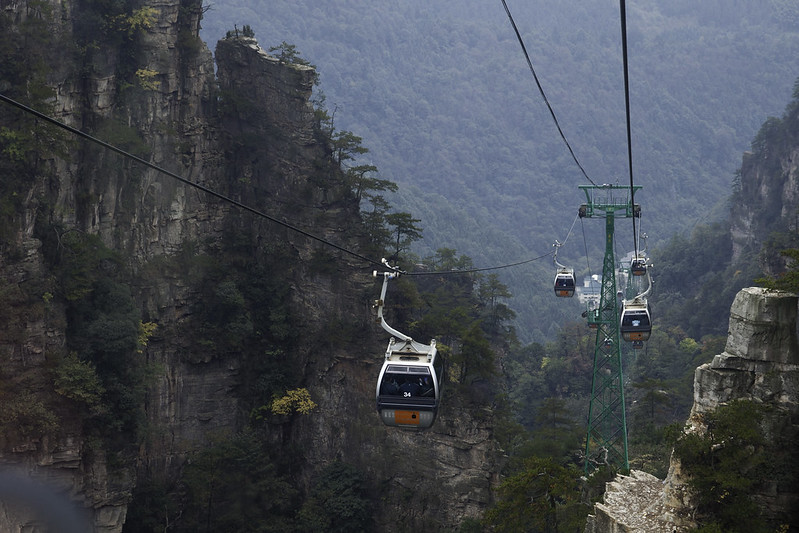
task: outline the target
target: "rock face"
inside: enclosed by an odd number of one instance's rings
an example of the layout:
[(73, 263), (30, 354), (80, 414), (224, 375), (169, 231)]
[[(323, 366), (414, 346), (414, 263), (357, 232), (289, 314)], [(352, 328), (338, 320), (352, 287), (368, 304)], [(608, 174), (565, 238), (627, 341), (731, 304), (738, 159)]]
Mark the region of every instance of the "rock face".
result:
[[(310, 488), (317, 473), (332, 460), (347, 461), (364, 473), (373, 500), (376, 526), (382, 531), (456, 529), (463, 517), (477, 517), (490, 502), (500, 453), (492, 436), (492, 415), (446, 398), (434, 428), (423, 435), (383, 427), (374, 409), (374, 385), (384, 348), (384, 333), (373, 323), (370, 305), (376, 293), (369, 269), (348, 255), (335, 256), (333, 271), (312, 266), (331, 253), (298, 233), (244, 212), (227, 202), (88, 144), (81, 144), (66, 155), (41, 156), (37, 173), (26, 188), (12, 193), (23, 204), (0, 254), (0, 285), (5, 323), (0, 333), (1, 398), (5, 406), (0, 421), (6, 429), (35, 414), (36, 426), (0, 432), (0, 464), (14, 466), (85, 508), (95, 531), (121, 533), (136, 482), (155, 473), (175, 479), (188, 454), (207, 445), (212, 434), (239, 431), (247, 421), (250, 407), (239, 394), (249, 378), (247, 351), (268, 350), (268, 345), (242, 346), (203, 336), (196, 326), (216, 292), (196, 279), (197, 258), (216, 259), (233, 249), (253, 250), (242, 270), (261, 268), (265, 278), (278, 280), (269, 296), (279, 295), (289, 320), (253, 324), (267, 336), (270, 330), (290, 326), (292, 367), (301, 370), (295, 381), (308, 389), (318, 406), (310, 415), (271, 421), (266, 436), (275, 450), (301, 451), (293, 479), (301, 490)], [(18, 31), (29, 17), (49, 21), (49, 34), (63, 40), (48, 49), (47, 85), (54, 89), (54, 114), (67, 124), (113, 137), (154, 164), (262, 213), (354, 250), (364, 242), (356, 201), (342, 191), (341, 169), (324, 139), (320, 139), (310, 98), (316, 73), (309, 67), (284, 63), (264, 52), (252, 38), (232, 37), (217, 45), (218, 80), (209, 49), (197, 38), (203, 3), (198, 0), (146, 0), (139, 3), (153, 19), (121, 45), (113, 40), (81, 49), (83, 64), (75, 64), (73, 43), (87, 38), (78, 31), (99, 14), (78, 11), (93, 3), (49, 2), (51, 20), (17, 2), (0, 3), (12, 31)], [(68, 307), (46, 259), (70, 232), (94, 236), (120, 255), (132, 273), (128, 287), (143, 320), (159, 326), (140, 355), (157, 372), (145, 398), (147, 436), (112, 455), (87, 435), (82, 412), (54, 391), (50, 361), (67, 355)], [(38, 518), (23, 510), (0, 503), (0, 531), (35, 530)], [(58, 239), (43, 245), (44, 237), (55, 234)]]
[(724, 353), (715, 356), (712, 362), (698, 368), (695, 376), (694, 399), (691, 420), (734, 399), (743, 398), (756, 400), (786, 408), (796, 404), (799, 399), (799, 388), (796, 381), (799, 368), (799, 348), (797, 344), (796, 328), (797, 308), (795, 296), (759, 288), (746, 288), (739, 292), (732, 306), (728, 338)]
[[(774, 232), (796, 231), (798, 226), (796, 212), (799, 205), (799, 107), (796, 100), (787, 107), (782, 119), (771, 117), (764, 124), (753, 143), (753, 151), (743, 153), (741, 168), (741, 189), (734, 195), (731, 213), (731, 229), (733, 248), (733, 264), (745, 253), (757, 253)], [(763, 266), (767, 274), (773, 275), (785, 270), (785, 260), (775, 253), (773, 259)]]
[(669, 505), (663, 494), (663, 481), (645, 472), (632, 470), (629, 476), (618, 475), (614, 481), (607, 483), (603, 503), (594, 504), (594, 515), (589, 515), (585, 533), (672, 533), (688, 531), (686, 527), (675, 526), (675, 508)]
[[(729, 334), (724, 353), (715, 356), (713, 361), (697, 368), (694, 383), (694, 403), (687, 425), (690, 431), (703, 431), (702, 415), (736, 399), (747, 399), (774, 407), (774, 416), (763, 422), (768, 434), (773, 435), (785, 430), (785, 423), (799, 415), (799, 350), (797, 346), (797, 296), (756, 288), (745, 288), (738, 293), (731, 308)], [(645, 473), (633, 471), (630, 476), (620, 476), (609, 484), (604, 503), (595, 505), (595, 515), (590, 518), (586, 533), (647, 532), (685, 532), (697, 525), (691, 520), (693, 507), (690, 494), (678, 460), (673, 456), (666, 481), (661, 481)], [(775, 483), (754, 496), (768, 517), (784, 517), (799, 504), (799, 494), (794, 487), (779, 487)]]

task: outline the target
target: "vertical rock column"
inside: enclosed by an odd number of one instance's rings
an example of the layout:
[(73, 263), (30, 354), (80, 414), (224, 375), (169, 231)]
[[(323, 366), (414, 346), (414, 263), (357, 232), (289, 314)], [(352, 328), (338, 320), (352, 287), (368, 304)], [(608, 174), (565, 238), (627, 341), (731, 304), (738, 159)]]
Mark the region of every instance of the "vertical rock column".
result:
[(796, 334), (797, 306), (797, 296), (787, 293), (752, 287), (741, 290), (732, 303), (727, 344), (723, 353), (715, 356), (712, 362), (699, 367), (695, 373), (694, 398), (691, 419), (695, 420), (697, 415), (712, 410), (734, 399), (745, 398), (776, 404), (797, 404), (797, 371), (799, 367), (799, 347)]

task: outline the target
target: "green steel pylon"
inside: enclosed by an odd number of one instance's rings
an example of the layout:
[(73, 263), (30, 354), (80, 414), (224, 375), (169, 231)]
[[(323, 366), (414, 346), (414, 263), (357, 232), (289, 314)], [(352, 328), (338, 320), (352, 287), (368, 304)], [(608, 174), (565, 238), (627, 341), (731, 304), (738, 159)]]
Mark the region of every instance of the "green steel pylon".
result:
[(579, 212), (581, 217), (606, 217), (606, 245), (604, 258), (599, 308), (592, 313), (588, 313), (589, 324), (596, 329), (592, 382), (585, 449), (585, 473), (589, 474), (595, 464), (608, 464), (622, 470), (629, 470), (626, 417), (619, 324), (620, 312), (617, 299), (616, 264), (613, 247), (615, 218), (619, 216), (627, 218), (640, 216), (640, 208), (632, 203), (630, 187), (609, 185), (593, 186), (579, 186), (586, 193), (587, 203), (582, 205)]

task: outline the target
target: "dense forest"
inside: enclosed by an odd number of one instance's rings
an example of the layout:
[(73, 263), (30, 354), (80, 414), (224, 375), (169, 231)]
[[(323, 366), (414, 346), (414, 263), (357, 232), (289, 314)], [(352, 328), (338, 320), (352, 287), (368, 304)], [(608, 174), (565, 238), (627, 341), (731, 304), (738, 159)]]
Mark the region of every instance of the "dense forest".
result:
[[(393, 207), (419, 218), (424, 237), (413, 244), (415, 253), (424, 257), (445, 246), (472, 257), (478, 267), (511, 263), (548, 253), (555, 238), (563, 242), (584, 198), (576, 187), (588, 184), (569, 155), (533, 79), (501, 2), (469, 1), (455, 9), (447, 2), (336, 2), (219, 0), (208, 3), (201, 33), (210, 46), (236, 25), (249, 24), (264, 49), (286, 41), (319, 70), (319, 90), (339, 129), (355, 132), (369, 151), (362, 160), (376, 167), (381, 176), (400, 185), (396, 194), (385, 195)], [(627, 13), (634, 179), (643, 188), (637, 198), (643, 209), (641, 228), (649, 237), (650, 249), (667, 242), (676, 233), (689, 238), (693, 226), (721, 219), (742, 154), (766, 117), (778, 115), (789, 98), (799, 64), (799, 7), (785, 0), (691, 2), (648, 0), (629, 4)], [(508, 3), (545, 92), (579, 161), (595, 183), (627, 183), (623, 79), (618, 2), (594, 0), (568, 4), (539, 1)], [(547, 259), (497, 273), (512, 290), (518, 335), (525, 341), (547, 342), (555, 338), (562, 324), (579, 316), (581, 308), (550, 299), (551, 260)], [(577, 227), (559, 256), (576, 268), (579, 276), (595, 273), (602, 255), (602, 226), (588, 222)], [(618, 229), (619, 252), (632, 251), (632, 231)]]

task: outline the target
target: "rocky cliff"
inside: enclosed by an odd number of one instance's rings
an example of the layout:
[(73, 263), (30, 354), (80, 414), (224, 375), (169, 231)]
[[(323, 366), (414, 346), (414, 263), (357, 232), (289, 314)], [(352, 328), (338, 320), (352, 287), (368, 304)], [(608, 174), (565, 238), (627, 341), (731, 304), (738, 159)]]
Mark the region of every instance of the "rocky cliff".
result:
[[(197, 36), (203, 8), (200, 0), (150, 0), (110, 5), (89, 1), (13, 2), (1, 1), (4, 60), (0, 90), (47, 110), (61, 120), (215, 192), (216, 197), (93, 145), (50, 130), (7, 108), (2, 112), (2, 249), (0, 273), (4, 326), (0, 331), (3, 412), (0, 418), (0, 460), (49, 485), (86, 509), (95, 531), (122, 532), (135, 488), (158, 479), (176, 483), (192, 453), (205, 447), (218, 435), (239, 432), (270, 396), (301, 386), (319, 406), (307, 415), (268, 416), (259, 431), (277, 455), (293, 456), (291, 479), (301, 494), (308, 492), (320, 470), (336, 459), (353, 465), (364, 475), (378, 531), (455, 529), (463, 517), (477, 516), (491, 500), (499, 452), (493, 439), (491, 410), (473, 411), (455, 395), (444, 405), (434, 429), (421, 435), (383, 428), (373, 408), (373, 394), (385, 336), (372, 321), (370, 305), (377, 293), (368, 264), (326, 247), (279, 222), (358, 251), (365, 241), (357, 204), (342, 184), (341, 170), (317, 124), (310, 99), (315, 76), (312, 68), (271, 58), (252, 38), (235, 35), (217, 43), (215, 76), (212, 55)], [(42, 517), (4, 503), (0, 531), (37, 527)], [(270, 215), (272, 221), (240, 209), (225, 198)], [(36, 139), (53, 136), (46, 151)]]
[[(795, 91), (793, 102), (787, 106), (782, 118), (771, 117), (764, 123), (752, 144), (752, 150), (744, 153), (740, 170), (740, 183), (732, 199), (731, 218), (731, 228), (733, 247), (733, 262), (737, 261), (746, 253), (758, 253), (775, 232), (796, 232), (799, 227), (797, 212), (799, 205), (799, 91)], [(778, 254), (769, 249), (771, 259), (763, 262), (766, 272), (772, 275), (784, 269), (784, 261), (777, 260)], [(778, 242), (777, 249), (796, 244), (793, 242)]]
[[(759, 425), (769, 440), (775, 441), (781, 436), (796, 435), (796, 418), (799, 413), (799, 352), (796, 333), (797, 297), (786, 293), (772, 292), (759, 288), (746, 288), (739, 292), (731, 308), (728, 339), (724, 352), (715, 356), (713, 361), (697, 368), (694, 383), (694, 404), (687, 424), (688, 432), (707, 432), (705, 415), (737, 399), (746, 399), (771, 408)], [(672, 457), (668, 477), (662, 481), (644, 472), (632, 471), (629, 476), (620, 476), (608, 485), (603, 504), (597, 504), (586, 528), (586, 533), (627, 532), (658, 532), (669, 533), (687, 531), (695, 527), (694, 514), (696, 510), (695, 495), (688, 486), (679, 459)], [(799, 494), (795, 485), (785, 485), (776, 478), (757, 489), (753, 495), (763, 513), (772, 523), (797, 525), (795, 511), (799, 503)], [(797, 475), (794, 471), (788, 478), (795, 480)]]

